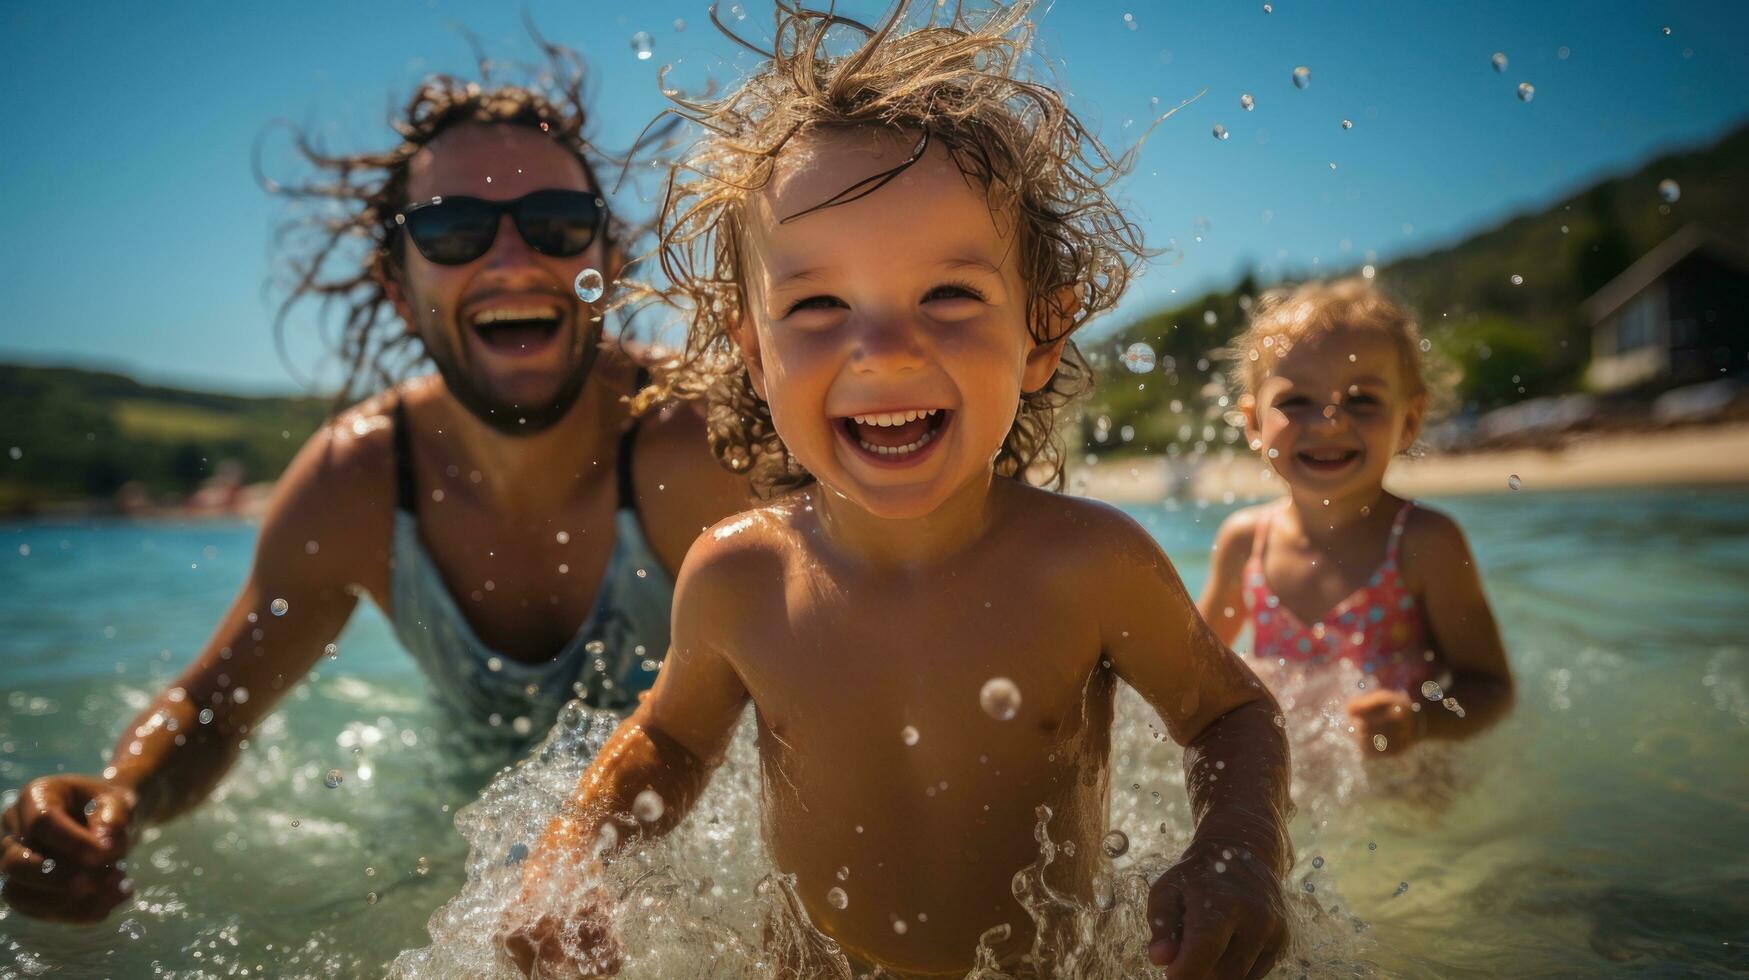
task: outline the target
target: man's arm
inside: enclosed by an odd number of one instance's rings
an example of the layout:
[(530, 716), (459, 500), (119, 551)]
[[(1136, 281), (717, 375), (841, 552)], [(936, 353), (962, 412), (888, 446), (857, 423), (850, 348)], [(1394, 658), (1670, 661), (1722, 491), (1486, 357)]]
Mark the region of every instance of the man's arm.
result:
[[(7, 837), (0, 849), (0, 872), (8, 876), (4, 900), (26, 915), (94, 922), (125, 898), (114, 864), (130, 850), (129, 832), (144, 824), (165, 820), (196, 805), (212, 791), (234, 761), (241, 741), (308, 670), (345, 623), (357, 601), (351, 588), (361, 569), (386, 568), (388, 480), (373, 463), (368, 437), (336, 434), (337, 426), (326, 427), (310, 440), (283, 476), (262, 527), (250, 576), (195, 662), (124, 729), (101, 776), (57, 775), (28, 783), (1, 819)], [(360, 505), (380, 502), (385, 516), (371, 519)], [(56, 861), (52, 874), (40, 873), (44, 858)], [(283, 615), (274, 612), (274, 600), (285, 600)]]
[(1200, 615), (1167, 558), (1141, 528), (1122, 518), (1123, 527), (1112, 528), (1117, 559), (1105, 562), (1095, 591), (1102, 596), (1102, 645), (1115, 670), (1158, 711), (1174, 740), (1185, 746), (1186, 783), (1197, 828), (1182, 860), (1156, 882), (1150, 894), (1151, 958), (1175, 977), (1257, 975), (1275, 960), (1287, 937), (1279, 884), (1293, 860), (1286, 825), (1290, 814), (1288, 746), (1278, 706), (1249, 669), (1226, 647)]

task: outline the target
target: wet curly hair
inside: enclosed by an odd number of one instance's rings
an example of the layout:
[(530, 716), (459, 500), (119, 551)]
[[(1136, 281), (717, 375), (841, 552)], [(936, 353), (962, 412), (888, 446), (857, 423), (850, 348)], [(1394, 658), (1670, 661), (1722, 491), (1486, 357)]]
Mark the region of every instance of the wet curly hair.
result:
[(1269, 374), (1274, 361), (1305, 340), (1339, 330), (1372, 330), (1387, 336), (1396, 348), (1402, 381), (1409, 397), (1425, 397), (1430, 416), (1449, 410), (1447, 394), (1456, 388), (1457, 374), (1423, 339), (1414, 311), (1372, 282), (1356, 276), (1328, 282), (1315, 281), (1273, 289), (1263, 294), (1253, 306), (1247, 328), (1236, 336), (1224, 353), (1231, 362), (1231, 385), (1240, 395), (1254, 395)]
[[(419, 151), (451, 128), (463, 124), (506, 124), (537, 129), (576, 158), (593, 185), (601, 191), (596, 162), (614, 163), (586, 138), (589, 118), (584, 95), (585, 66), (576, 51), (544, 40), (530, 24), (528, 30), (545, 57), (545, 65), (525, 67), (526, 83), (496, 83), (493, 64), (474, 43), (480, 81), (440, 73), (425, 79), (388, 121), (400, 140), (389, 149), (348, 154), (329, 153), (306, 131), (291, 126), (294, 147), (314, 174), (301, 182), (283, 183), (264, 176), (259, 142), (255, 158), (256, 181), (268, 192), (291, 200), (295, 214), (280, 227), (274, 241), (285, 263), (277, 273), (284, 294), (273, 324), (281, 358), (295, 374), (285, 348), (285, 320), (290, 311), (306, 301), (316, 300), (324, 324), (334, 306), (341, 310), (340, 335), (329, 342), (342, 364), (344, 380), (334, 400), (337, 409), (370, 392), (392, 385), (426, 358), (417, 338), (404, 329), (388, 296), (387, 285), (399, 278), (407, 240), (388, 219), (408, 204), (409, 162)], [(610, 211), (605, 236), (609, 245), (629, 241), (635, 232)]]
[[(1092, 371), (1067, 335), (1117, 302), (1144, 255), (1140, 231), (1111, 199), (1109, 188), (1128, 168), (1128, 158), (1113, 158), (1051, 87), (1019, 76), (1032, 37), (1029, 2), (998, 6), (984, 17), (973, 17), (962, 4), (928, 4), (928, 14), (907, 24), (908, 2), (900, 2), (884, 22), (872, 27), (839, 15), (776, 0), (773, 50), (760, 50), (711, 16), (719, 30), (766, 59), (751, 77), (720, 98), (690, 98), (664, 88), (674, 105), (666, 112), (697, 125), (705, 134), (685, 157), (671, 166), (657, 232), (667, 297), (689, 321), (684, 349), (662, 381), (639, 397), (639, 409), (674, 397), (704, 400), (710, 446), (723, 465), (749, 476), (755, 492), (767, 497), (807, 484), (813, 479), (786, 450), (730, 339), (742, 311), (742, 283), (738, 271), (747, 229), (747, 201), (770, 180), (777, 157), (792, 141), (809, 133), (864, 128), (943, 145), (963, 174), (984, 189), (992, 205), (1016, 216), (1019, 262), (1029, 289), (1026, 317), (1035, 342), (1065, 342), (1062, 362), (1046, 386), (1023, 394), (1016, 419), (995, 460), (996, 474), (1061, 488), (1064, 449), (1057, 430), (1059, 412), (1091, 387)], [(828, 207), (874, 192), (921, 155), (842, 192), (816, 207)], [(827, 51), (847, 38), (854, 42), (847, 54)]]

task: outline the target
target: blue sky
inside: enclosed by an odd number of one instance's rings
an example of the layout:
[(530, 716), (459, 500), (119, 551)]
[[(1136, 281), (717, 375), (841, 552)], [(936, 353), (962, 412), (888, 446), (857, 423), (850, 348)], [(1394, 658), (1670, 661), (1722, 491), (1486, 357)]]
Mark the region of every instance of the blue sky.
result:
[[(1268, 15), (1260, 0), (1056, 0), (1040, 22), (1041, 47), (1078, 108), (1118, 150), (1132, 144), (1153, 112), (1208, 91), (1153, 133), (1121, 195), (1155, 247), (1175, 240), (1183, 257), (1154, 264), (1106, 326), (1204, 289), (1229, 284), (1249, 262), (1268, 278), (1278, 269), (1341, 268), (1430, 249), (1671, 148), (1700, 145), (1749, 118), (1749, 3), (1598, 0), (1274, 0)], [(275, 118), (308, 124), (338, 150), (388, 146), (385, 115), (425, 73), (472, 68), (459, 25), (476, 33), (495, 59), (533, 59), (519, 5), (448, 0), (315, 0), (298, 4), (11, 3), (0, 5), (0, 59), (12, 97), (0, 161), (0, 359), (113, 367), (147, 379), (239, 391), (296, 390), (273, 344), (270, 236), (283, 208), (252, 183), (250, 150)], [(680, 79), (731, 78), (749, 64), (709, 25), (703, 0), (532, 0), (525, 8), (541, 30), (589, 59), (598, 140), (623, 147), (661, 106), (655, 69), (678, 59)], [(322, 351), (313, 310), (288, 322), (291, 357), (305, 372), (320, 365)], [(654, 37), (654, 58), (638, 61), (629, 40), (639, 30)], [(296, 177), (290, 158), (267, 144), (275, 176)], [(1290, 80), (1296, 65), (1311, 68), (1311, 87), (1298, 91)], [(852, 0), (839, 6), (874, 18), (883, 5)], [(752, 31), (768, 6), (745, 0)], [(1533, 102), (1516, 99), (1521, 80), (1536, 86)], [(1501, 74), (1488, 61), (1499, 50), (1510, 62)], [(615, 206), (642, 208), (629, 192)]]

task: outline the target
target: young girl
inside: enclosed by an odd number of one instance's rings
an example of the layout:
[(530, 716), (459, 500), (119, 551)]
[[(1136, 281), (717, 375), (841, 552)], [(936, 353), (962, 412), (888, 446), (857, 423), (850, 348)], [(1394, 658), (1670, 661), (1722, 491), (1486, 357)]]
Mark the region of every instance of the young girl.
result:
[(1267, 663), (1308, 671), (1345, 660), (1361, 669), (1361, 691), (1345, 706), (1355, 734), (1368, 754), (1395, 754), (1427, 738), (1467, 738), (1499, 718), (1511, 704), (1513, 686), (1498, 631), (1462, 532), (1448, 516), (1386, 492), (1382, 484), (1390, 460), (1412, 446), (1423, 420), (1428, 399), (1417, 329), (1409, 313), (1362, 279), (1275, 291), (1263, 297), (1231, 351), (1248, 440), (1288, 486), (1288, 499), (1244, 509), (1229, 517), (1218, 533), (1201, 612), (1224, 642), (1231, 644), (1248, 620), (1254, 629), (1254, 656)]
[(1036, 936), (1015, 873), (1039, 863), (1041, 829), (1062, 846), (1042, 872), (1052, 891), (1090, 904), (1105, 834), (1109, 732), (1118, 681), (1136, 688), (1182, 745), (1197, 827), (1185, 856), (1151, 885), (1144, 956), (1182, 976), (1262, 976), (1286, 938), (1279, 881), (1290, 860), (1284, 834), (1288, 759), (1275, 705), (1249, 671), (1207, 629), (1155, 541), (1115, 509), (1028, 486), (1022, 475), (1055, 468), (1052, 417), (1084, 375), (1068, 335), (1122, 293), (1134, 254), (1133, 233), (1104, 190), (1112, 168), (1054, 91), (1012, 77), (1025, 38), (1015, 13), (980, 29), (957, 23), (902, 32), (890, 21), (847, 57), (827, 58), (818, 49), (827, 26), (851, 21), (780, 7), (778, 53), (726, 101), (691, 105), (710, 135), (670, 191), (663, 229), (666, 267), (693, 310), (681, 388), (708, 396), (715, 450), (772, 495), (770, 505), (719, 524), (695, 544), (678, 579), (672, 647), (652, 694), (606, 745), (533, 855), (504, 942), (524, 970), (620, 959), (588, 863), (673, 826), (697, 797), (747, 703), (756, 709), (769, 853), (843, 960), (780, 967), (779, 975), (963, 975), (978, 958), (1078, 976), (1077, 962), (1118, 953), (1078, 947), (1073, 935)]

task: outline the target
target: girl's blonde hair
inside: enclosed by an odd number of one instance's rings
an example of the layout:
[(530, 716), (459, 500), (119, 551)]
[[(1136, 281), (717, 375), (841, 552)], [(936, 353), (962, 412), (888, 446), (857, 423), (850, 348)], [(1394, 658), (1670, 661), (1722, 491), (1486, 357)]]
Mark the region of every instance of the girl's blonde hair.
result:
[[(769, 181), (778, 154), (793, 140), (811, 133), (864, 128), (900, 135), (921, 147), (940, 142), (961, 170), (1016, 219), (1020, 268), (1028, 286), (1027, 325), (1036, 343), (1065, 342), (1063, 362), (1043, 389), (1023, 394), (1017, 417), (995, 460), (996, 473), (1061, 486), (1063, 449), (1056, 433), (1057, 412), (1090, 387), (1091, 371), (1067, 335), (1117, 302), (1142, 254), (1140, 230), (1125, 218), (1107, 191), (1128, 162), (1113, 159), (1050, 87), (1016, 77), (1031, 36), (1027, 2), (1004, 7), (976, 24), (956, 3), (948, 14), (933, 6), (924, 23), (901, 31), (909, 4), (904, 2), (878, 27), (777, 0), (773, 49), (754, 75), (721, 99), (690, 99), (670, 92), (674, 113), (699, 125), (706, 134), (692, 152), (671, 167), (658, 228), (662, 269), (671, 285), (665, 295), (689, 316), (686, 345), (672, 372), (637, 401), (639, 410), (672, 396), (704, 399), (711, 449), (728, 468), (749, 474), (756, 493), (768, 496), (812, 481), (778, 439), (766, 404), (756, 394), (730, 337), (743, 313), (741, 262), (747, 229), (746, 201)], [(920, 155), (900, 166), (817, 205), (824, 208), (875, 192)], [(847, 55), (831, 56), (825, 48), (847, 34), (859, 41)], [(738, 43), (752, 47), (712, 15), (715, 24)]]
[(1375, 330), (1391, 338), (1397, 350), (1404, 387), (1411, 397), (1428, 395), (1432, 345), (1422, 339), (1414, 313), (1363, 278), (1349, 278), (1327, 283), (1315, 282), (1271, 290), (1259, 298), (1252, 311), (1248, 328), (1236, 337), (1226, 352), (1232, 363), (1231, 382), (1241, 395), (1254, 395), (1278, 358), (1308, 338), (1340, 330)]

